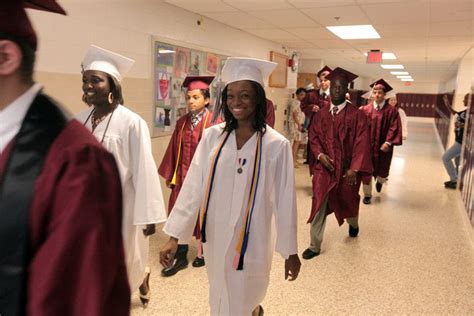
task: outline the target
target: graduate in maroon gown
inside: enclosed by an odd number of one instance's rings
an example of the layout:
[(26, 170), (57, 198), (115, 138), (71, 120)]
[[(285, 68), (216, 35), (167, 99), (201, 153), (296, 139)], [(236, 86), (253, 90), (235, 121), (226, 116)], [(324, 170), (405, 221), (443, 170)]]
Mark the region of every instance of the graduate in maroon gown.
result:
[[(320, 110), (325, 107), (330, 105), (330, 82), (327, 78), (327, 74), (328, 76), (332, 70), (332, 69), (325, 65), (322, 69), (317, 72), (317, 76), (320, 84), (318, 90), (314, 89), (308, 89), (306, 92), (306, 96), (304, 100), (300, 104), (301, 109), (309, 120), (308, 133), (308, 140), (311, 136), (310, 134), (312, 129), (311, 126), (313, 123), (313, 119)], [(310, 148), (311, 145), (309, 141), (308, 142), (307, 161), (309, 166), (309, 170), (311, 175), (313, 174), (313, 169), (316, 162), (314, 157)]]
[(359, 230), (358, 222), (359, 204), (360, 199), (359, 190), (362, 176), (372, 174), (372, 164), (370, 158), (370, 146), (368, 126), (366, 116), (353, 105), (345, 100), (345, 95), (348, 90), (348, 84), (354, 80), (357, 76), (341, 68), (337, 68), (326, 77), (331, 81), (330, 93), (331, 97), (331, 105), (322, 109), (315, 115), (310, 138), (311, 148), (316, 159), (313, 178), (313, 197), (311, 214), (308, 220), (311, 225), (310, 235), (311, 239), (309, 248), (304, 251), (302, 255), (304, 259), (310, 259), (320, 254), (326, 218), (328, 214), (334, 212), (339, 225), (343, 224), (345, 219), (349, 224), (349, 237), (357, 237)]
[[(188, 76), (183, 83), (183, 87), (187, 88), (186, 97), (189, 113), (183, 116), (177, 121), (175, 129), (158, 171), (160, 175), (166, 180), (166, 185), (172, 189), (168, 206), (168, 212), (171, 212), (182, 186), (197, 147), (202, 137), (204, 129), (221, 122), (221, 120), (212, 122), (213, 113), (208, 108), (210, 100), (209, 86), (215, 77), (212, 76)], [(188, 248), (188, 243), (179, 245), (175, 263), (170, 267), (162, 270), (162, 276), (170, 276), (175, 274), (180, 270), (186, 268), (188, 264), (187, 256)], [(202, 245), (198, 241), (198, 254), (192, 264), (195, 267), (200, 267), (206, 265), (202, 253)], [(193, 236), (199, 241), (200, 239), (200, 232), (199, 225), (196, 225)]]
[[(396, 108), (389, 105), (385, 99), (386, 93), (393, 89), (384, 79), (380, 79), (370, 85), (372, 89), (372, 96), (373, 100), (366, 105), (360, 108), (366, 115), (369, 120), (371, 145), (372, 160), (374, 168), (373, 176), (376, 180), (376, 189), (379, 193), (382, 188), (382, 184), (386, 182), (388, 178), (394, 147), (402, 144), (402, 128), (400, 116)], [(363, 178), (364, 204), (370, 204), (372, 195), (372, 177), (368, 176)]]
[(33, 83), (33, 71), (37, 41), (34, 31), (24, 9), (25, 6), (65, 14), (64, 10), (53, 0), (33, 0), (26, 2), (15, 0), (5, 0), (0, 3), (0, 222), (0, 315), (32, 315), (36, 316), (63, 315), (130, 315), (130, 290), (128, 285), (121, 234), (122, 195), (118, 170), (114, 159), (79, 122), (72, 120), (56, 102), (41, 92), (41, 85)]
[(275, 122), (275, 111), (273, 102), (267, 98), (266, 101), (266, 124), (270, 126), (272, 128), (274, 128)]

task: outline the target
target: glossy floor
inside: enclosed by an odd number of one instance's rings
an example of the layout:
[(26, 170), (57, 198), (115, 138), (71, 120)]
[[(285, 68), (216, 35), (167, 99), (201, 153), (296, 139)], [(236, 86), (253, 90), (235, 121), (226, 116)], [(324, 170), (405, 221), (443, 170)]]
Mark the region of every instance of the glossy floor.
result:
[[(360, 235), (355, 239), (349, 238), (347, 224), (339, 228), (333, 214), (328, 218), (321, 255), (309, 261), (304, 260), (300, 276), (295, 282), (283, 281), (283, 261), (277, 253), (274, 257), (270, 286), (263, 304), (266, 315), (364, 314), (474, 314), (474, 254), (472, 229), (468, 224), (458, 191), (444, 189), (443, 184), (447, 177), (441, 162), (442, 153), (432, 122), (424, 120), (410, 120), (408, 139), (403, 146), (396, 148), (389, 180), (380, 193), (374, 193), (373, 203), (369, 206), (361, 204), (360, 217)], [(207, 278), (205, 268), (188, 268), (169, 278), (161, 278), (158, 257), (158, 249), (167, 238), (161, 233), (151, 239), (151, 278), (152, 298), (147, 309), (143, 309), (135, 292), (132, 302), (132, 315), (209, 315)], [(300, 254), (307, 247), (309, 240), (309, 227), (306, 222), (311, 203), (310, 179), (306, 165), (296, 169), (299, 222), (298, 235)], [(195, 248), (192, 244), (188, 257), (192, 261), (195, 255)]]

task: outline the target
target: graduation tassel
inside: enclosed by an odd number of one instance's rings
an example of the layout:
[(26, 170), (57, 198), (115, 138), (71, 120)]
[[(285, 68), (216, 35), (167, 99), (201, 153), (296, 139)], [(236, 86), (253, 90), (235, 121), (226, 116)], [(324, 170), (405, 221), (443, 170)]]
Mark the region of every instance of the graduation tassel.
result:
[(208, 177), (207, 183), (207, 187), (205, 197), (202, 202), (200, 210), (200, 216), (201, 236), (201, 240), (203, 244), (207, 241), (206, 236), (206, 232), (207, 212), (209, 205), (210, 198), (212, 191), (214, 178), (219, 157), (223, 147), (230, 135), (231, 134), (227, 132), (225, 136), (222, 138), (221, 142), (215, 152), (212, 161), (211, 166)]

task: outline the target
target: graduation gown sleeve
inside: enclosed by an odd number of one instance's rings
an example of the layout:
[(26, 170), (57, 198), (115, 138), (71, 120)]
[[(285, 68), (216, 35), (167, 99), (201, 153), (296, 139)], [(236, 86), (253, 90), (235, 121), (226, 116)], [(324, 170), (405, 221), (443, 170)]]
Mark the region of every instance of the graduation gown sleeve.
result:
[[(78, 134), (88, 133), (75, 121), (69, 124), (81, 133), (72, 133), (69, 126), (51, 149), (40, 176), (37, 180), (30, 216), (30, 246), (31, 260), (28, 268), (27, 295), (27, 315), (43, 316), (56, 315), (90, 315), (94, 316), (107, 315), (129, 315), (130, 296), (123, 250), (121, 232), (122, 205), (120, 179), (113, 156), (106, 152), (94, 139), (94, 144), (71, 145), (71, 139), (79, 140)], [(93, 137), (88, 134), (85, 139)]]
[(171, 181), (173, 177), (174, 171), (176, 166), (175, 166), (178, 153), (179, 139), (179, 135), (182, 128), (182, 124), (185, 124), (187, 115), (178, 120), (176, 126), (172, 135), (169, 143), (158, 170), (159, 175), (163, 177), (166, 180)]
[(367, 119), (365, 114), (361, 111), (357, 111), (355, 117), (356, 115), (356, 120), (355, 125), (356, 127), (354, 135), (352, 135), (354, 139), (353, 143), (352, 156), (351, 160), (350, 169), (357, 170), (358, 174), (363, 176), (366, 175), (370, 175), (373, 170), (371, 161), (370, 156), (370, 146), (369, 129)]
[(181, 241), (185, 242), (189, 241), (192, 235), (198, 216), (205, 183), (205, 171), (209, 162), (208, 158), (211, 154), (211, 150), (209, 142), (206, 136), (207, 134), (206, 129), (203, 133), (203, 137), (197, 148), (193, 158), (179, 195), (164, 227), (163, 231), (170, 236), (174, 237)]
[(283, 141), (280, 152), (276, 156), (276, 174), (274, 179), (276, 204), (275, 219), (276, 229), (277, 233), (275, 250), (279, 253), (286, 259), (290, 256), (297, 253), (297, 213), (296, 200), (293, 161), (290, 144)]
[(133, 181), (135, 192), (133, 224), (138, 225), (157, 223), (162, 222), (166, 220), (166, 215), (161, 187), (156, 167), (151, 148), (151, 141), (147, 125), (143, 119), (135, 121), (129, 130), (130, 154), (130, 164), (132, 169)]
[(393, 147), (394, 146), (402, 145), (402, 137), (403, 139), (401, 121), (399, 113), (397, 109), (392, 107), (393, 108), (390, 108), (389, 120), (388, 125), (389, 123), (387, 135), (385, 141), (390, 143)]

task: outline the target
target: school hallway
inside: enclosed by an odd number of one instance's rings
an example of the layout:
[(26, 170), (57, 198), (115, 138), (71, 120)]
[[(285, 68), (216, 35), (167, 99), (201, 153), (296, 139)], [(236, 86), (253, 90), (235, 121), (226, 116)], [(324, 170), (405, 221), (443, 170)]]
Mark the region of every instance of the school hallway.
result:
[[(303, 260), (300, 275), (295, 282), (284, 281), (283, 268), (284, 260), (275, 253), (269, 288), (265, 299), (262, 303), (266, 315), (365, 314), (474, 314), (474, 261), (473, 232), (465, 213), (459, 191), (445, 189), (442, 182), (449, 180), (441, 161), (442, 150), (432, 120), (410, 118), (408, 140), (400, 147), (396, 147), (389, 180), (384, 186), (381, 193), (374, 192), (371, 205), (360, 204), (360, 232), (357, 238), (349, 238), (347, 223), (339, 228), (333, 214), (328, 217), (321, 255), (310, 260)], [(167, 238), (161, 231), (161, 224), (158, 235), (152, 237), (150, 258), (152, 271), (150, 283), (152, 295), (148, 308), (143, 309), (135, 292), (132, 303), (132, 315), (209, 315), (207, 278), (205, 268), (192, 268), (191, 263), (196, 253), (195, 245), (191, 245), (188, 257), (190, 261), (189, 267), (172, 277), (164, 278), (160, 276), (159, 248)], [(309, 244), (309, 226), (306, 222), (311, 206), (311, 182), (306, 164), (296, 169), (299, 256)]]

